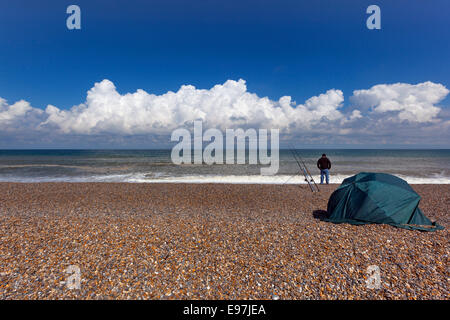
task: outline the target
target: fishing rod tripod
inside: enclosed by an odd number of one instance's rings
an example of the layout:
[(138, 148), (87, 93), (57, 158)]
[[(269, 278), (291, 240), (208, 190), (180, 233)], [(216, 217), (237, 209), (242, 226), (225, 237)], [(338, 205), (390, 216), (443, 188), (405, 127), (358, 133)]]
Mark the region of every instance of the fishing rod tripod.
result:
[(317, 185), (307, 167), (303, 159), (302, 158), (292, 146), (291, 147), (290, 149), (300, 169), (303, 174), (305, 179), (304, 179), (308, 184), (311, 190), (311, 192), (320, 192), (318, 185)]

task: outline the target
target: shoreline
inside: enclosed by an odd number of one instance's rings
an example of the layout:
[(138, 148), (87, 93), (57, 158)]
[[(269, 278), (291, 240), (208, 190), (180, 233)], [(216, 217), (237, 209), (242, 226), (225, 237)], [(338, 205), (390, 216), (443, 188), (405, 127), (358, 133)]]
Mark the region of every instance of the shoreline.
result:
[[(444, 226), (444, 230), (430, 233), (400, 229), (386, 225), (365, 225), (333, 224), (321, 220), (329, 197), (338, 185), (322, 185), (320, 193), (312, 194), (307, 185), (230, 184), (96, 183), (6, 183), (0, 182), (0, 299), (271, 299), (275, 296), (285, 299), (448, 299), (449, 289), (446, 270), (449, 242), (449, 220), (450, 185), (411, 185), (423, 197), (420, 206), (426, 216)], [(68, 276), (65, 272), (70, 265), (80, 267), (81, 287), (71, 291), (64, 282)], [(367, 289), (367, 268), (374, 265), (380, 268), (381, 284), (380, 289)]]
[[(200, 185), (204, 184), (213, 185), (268, 185), (281, 186), (285, 185), (294, 186), (307, 186), (308, 184), (303, 180), (299, 182), (293, 182), (290, 180), (287, 182), (245, 182), (237, 181), (239, 182), (221, 181), (213, 181), (214, 179), (203, 181), (194, 181), (188, 180), (184, 181), (180, 180), (172, 180), (174, 181), (159, 179), (161, 180), (140, 180), (139, 179), (132, 181), (109, 181), (105, 180), (89, 181), (68, 181), (64, 180), (60, 181), (49, 180), (37, 181), (0, 181), (0, 184), (33, 184), (54, 183), (93, 184), (155, 184), (182, 185), (186, 184), (191, 185)], [(443, 182), (439, 181), (439, 182), (409, 182), (407, 183), (413, 186), (430, 185), (450, 185), (450, 181)], [(330, 182), (329, 185), (339, 186), (342, 182)], [(320, 184), (316, 180), (316, 184), (320, 186)], [(322, 186), (326, 186), (325, 182)]]

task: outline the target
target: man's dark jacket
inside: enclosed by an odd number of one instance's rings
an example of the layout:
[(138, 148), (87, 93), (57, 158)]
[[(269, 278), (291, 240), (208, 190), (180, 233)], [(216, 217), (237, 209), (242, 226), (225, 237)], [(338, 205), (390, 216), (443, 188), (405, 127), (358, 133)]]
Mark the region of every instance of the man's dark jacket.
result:
[(320, 170), (329, 169), (331, 169), (331, 164), (330, 160), (326, 157), (322, 157), (317, 161), (317, 165)]

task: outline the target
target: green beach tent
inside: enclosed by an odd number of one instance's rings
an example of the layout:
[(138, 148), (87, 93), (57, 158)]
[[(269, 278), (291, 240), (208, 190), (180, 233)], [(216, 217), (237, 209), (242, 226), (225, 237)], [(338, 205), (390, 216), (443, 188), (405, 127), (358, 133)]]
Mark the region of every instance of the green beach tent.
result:
[(433, 231), (444, 228), (443, 227), (431, 222), (418, 207), (421, 198), (411, 187), (406, 181), (390, 174), (363, 172), (344, 180), (339, 188), (333, 192), (328, 202), (327, 213), (325, 221), (336, 223), (365, 224), (373, 223), (388, 224), (393, 226), (412, 230)]

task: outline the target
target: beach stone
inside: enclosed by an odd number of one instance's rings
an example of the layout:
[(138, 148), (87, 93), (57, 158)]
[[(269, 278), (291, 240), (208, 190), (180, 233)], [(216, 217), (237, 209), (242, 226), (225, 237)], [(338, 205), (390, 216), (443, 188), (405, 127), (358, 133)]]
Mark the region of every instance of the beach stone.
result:
[[(386, 225), (364, 225), (334, 224), (322, 221), (329, 197), (338, 185), (321, 186), (321, 192), (312, 194), (306, 186), (290, 185), (77, 183), (0, 183), (0, 299), (293, 299), (449, 299), (448, 277), (450, 185), (412, 185), (422, 198), (420, 206), (426, 216), (444, 226), (444, 230), (430, 233), (400, 229)], [(380, 274), (380, 288), (368, 289), (368, 266), (377, 266)], [(79, 276), (79, 288), (67, 284), (76, 282)]]

